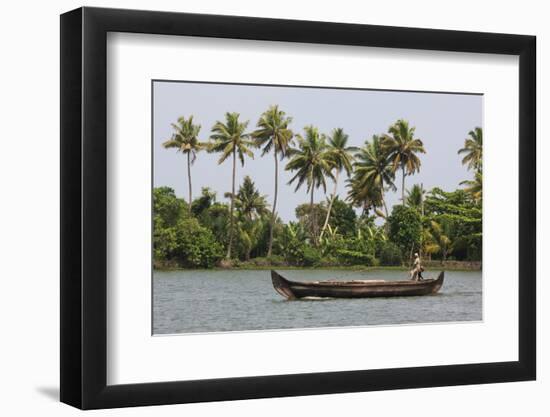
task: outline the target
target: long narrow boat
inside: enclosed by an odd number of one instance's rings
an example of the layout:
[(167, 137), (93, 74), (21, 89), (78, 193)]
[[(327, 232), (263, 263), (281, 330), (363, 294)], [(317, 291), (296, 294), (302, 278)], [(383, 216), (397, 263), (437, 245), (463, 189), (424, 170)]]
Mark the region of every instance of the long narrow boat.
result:
[(354, 298), (377, 297), (410, 296), (417, 296), (435, 294), (440, 290), (444, 280), (444, 272), (442, 271), (436, 279), (424, 279), (420, 281), (406, 280), (395, 281), (379, 280), (362, 280), (340, 281), (333, 280), (306, 282), (297, 282), (288, 280), (272, 269), (271, 273), (273, 286), (278, 293), (289, 300), (299, 299), (308, 297), (323, 298)]

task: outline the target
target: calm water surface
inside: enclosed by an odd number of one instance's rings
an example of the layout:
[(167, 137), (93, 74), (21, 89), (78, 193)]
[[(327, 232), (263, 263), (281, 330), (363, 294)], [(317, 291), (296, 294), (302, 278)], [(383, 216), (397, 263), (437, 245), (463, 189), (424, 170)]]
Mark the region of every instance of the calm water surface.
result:
[[(482, 320), (482, 286), (481, 271), (446, 271), (444, 285), (438, 294), (431, 296), (353, 299), (336, 299), (287, 301), (273, 290), (269, 270), (251, 270), (217, 271), (206, 270), (202, 271), (155, 271), (153, 278), (153, 334), (237, 331), (251, 330), (378, 325), (413, 323), (476, 321)], [(406, 279), (407, 271), (374, 271), (284, 270), (282, 275), (292, 280), (312, 281), (327, 279), (384, 279), (389, 280)], [(429, 271), (423, 275), (430, 277), (437, 275), (436, 271)]]

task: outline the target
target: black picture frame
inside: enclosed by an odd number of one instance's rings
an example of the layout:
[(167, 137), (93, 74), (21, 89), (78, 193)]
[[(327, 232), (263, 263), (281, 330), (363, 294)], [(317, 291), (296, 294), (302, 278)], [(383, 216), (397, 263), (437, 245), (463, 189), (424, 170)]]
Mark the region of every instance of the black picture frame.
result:
[[(61, 15), (61, 205), (61, 401), (82, 409), (89, 409), (305, 395), (534, 380), (536, 376), (536, 61), (536, 38), (532, 36), (288, 20), (163, 12), (92, 8), (84, 7)], [(519, 56), (519, 290), (519, 361), (404, 368), (264, 376), (107, 386), (107, 284), (107, 179), (106, 42), (108, 32), (120, 32), (328, 44), (514, 55)]]

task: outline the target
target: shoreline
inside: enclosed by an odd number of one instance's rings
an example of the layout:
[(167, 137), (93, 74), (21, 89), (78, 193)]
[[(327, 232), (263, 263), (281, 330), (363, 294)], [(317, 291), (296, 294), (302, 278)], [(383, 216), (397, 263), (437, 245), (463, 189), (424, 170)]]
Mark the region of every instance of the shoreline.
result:
[[(321, 266), (317, 267), (270, 265), (241, 265), (243, 266), (227, 267), (201, 268), (194, 269), (190, 268), (180, 268), (176, 267), (158, 268), (153, 267), (153, 272), (189, 271), (223, 271), (256, 270), (260, 271), (271, 270), (322, 270), (351, 271), (366, 272), (382, 270), (393, 271), (408, 271), (409, 267), (399, 266), (364, 266), (360, 265), (346, 266)], [(479, 262), (470, 262), (450, 261), (442, 265), (439, 261), (432, 261), (425, 264), (426, 272), (443, 270), (446, 271), (482, 271), (482, 264)]]

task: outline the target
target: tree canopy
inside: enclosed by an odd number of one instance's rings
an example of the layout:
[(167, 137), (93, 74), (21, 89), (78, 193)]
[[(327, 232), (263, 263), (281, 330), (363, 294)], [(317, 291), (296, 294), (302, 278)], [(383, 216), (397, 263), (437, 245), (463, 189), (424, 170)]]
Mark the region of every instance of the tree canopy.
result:
[[(187, 201), (178, 197), (170, 187), (158, 187), (153, 189), (153, 239), (155, 267), (209, 268), (229, 262), (232, 266), (247, 265), (275, 266), (408, 265), (414, 251), (431, 260), (455, 260), (480, 261), (482, 256), (482, 128), (476, 127), (469, 132), (457, 157), (473, 175), (456, 185), (460, 188), (447, 191), (437, 187), (426, 190), (422, 184), (412, 184), (409, 189), (405, 189), (405, 177), (412, 176), (421, 169), (421, 155), (425, 153), (424, 144), (416, 135), (414, 126), (402, 118), (389, 126), (387, 133), (372, 135), (359, 149), (349, 145), (350, 138), (343, 128), (334, 128), (327, 135), (311, 124), (296, 135), (290, 128), (292, 118), (274, 104), (261, 114), (254, 131), (248, 132), (248, 121), (242, 121), (238, 113), (226, 113), (224, 120), (215, 122), (208, 142), (204, 143), (199, 140), (200, 125), (195, 124), (193, 116), (179, 118), (173, 125), (174, 133), (171, 139), (163, 143), (164, 148), (178, 150), (188, 156), (189, 191)], [(218, 163), (232, 160), (230, 189), (219, 198), (210, 188), (204, 187), (198, 196), (192, 196), (190, 167), (198, 152), (204, 149), (219, 154)], [(250, 174), (237, 183), (237, 161), (243, 166), (248, 158), (253, 158), (255, 149), (261, 149), (261, 157), (273, 154), (275, 188), (273, 202), (269, 202), (264, 190), (259, 189)], [(295, 207), (295, 220), (285, 222), (276, 214), (279, 162), (292, 176), (284, 192), (305, 192), (303, 203)], [(396, 192), (395, 180), (400, 174), (402, 203), (389, 207), (386, 202), (386, 192)], [(340, 175), (345, 177), (347, 195), (343, 199), (337, 194)], [(324, 192), (324, 198), (314, 201), (314, 189)], [(331, 192), (327, 191), (330, 182), (334, 187)]]

